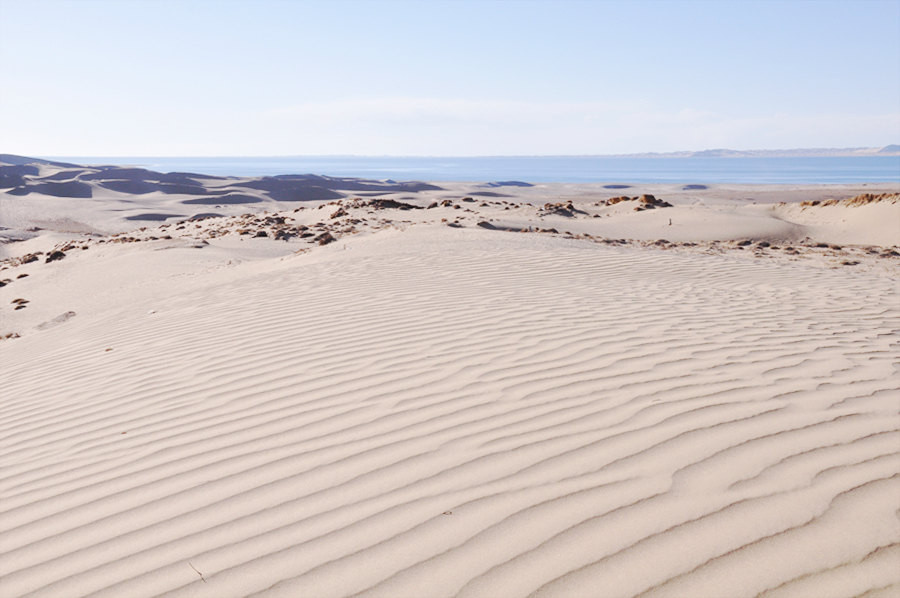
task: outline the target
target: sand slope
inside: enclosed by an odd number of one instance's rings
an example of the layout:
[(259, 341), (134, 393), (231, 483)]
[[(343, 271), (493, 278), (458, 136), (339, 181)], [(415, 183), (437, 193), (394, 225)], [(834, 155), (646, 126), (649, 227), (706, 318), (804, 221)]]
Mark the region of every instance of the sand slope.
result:
[(895, 596), (900, 590), (898, 358), (899, 307), (897, 278), (884, 272), (724, 254), (687, 253), (437, 224), (349, 237), (306, 253), (275, 256), (231, 249), (223, 243), (200, 249), (160, 242), (83, 251), (0, 290), (4, 307), (16, 292), (48, 297), (53, 276), (68, 293), (50, 306), (15, 313), (35, 325), (71, 308), (78, 315), (0, 344), (0, 593), (4, 596), (486, 596), (853, 596), (869, 591)]

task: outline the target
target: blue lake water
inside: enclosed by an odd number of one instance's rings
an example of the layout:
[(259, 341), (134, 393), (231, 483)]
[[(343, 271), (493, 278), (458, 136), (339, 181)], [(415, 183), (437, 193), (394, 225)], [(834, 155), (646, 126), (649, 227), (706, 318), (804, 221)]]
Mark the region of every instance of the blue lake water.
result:
[(644, 158), (581, 156), (489, 157), (433, 157), (299, 156), (286, 157), (60, 157), (56, 159), (82, 164), (127, 164), (164, 172), (190, 172), (217, 175), (252, 176), (287, 174), (312, 174), (380, 179), (438, 181), (469, 181), (480, 182), (514, 180), (531, 182), (676, 183), (805, 184), (822, 184), (900, 182), (900, 156), (773, 158)]

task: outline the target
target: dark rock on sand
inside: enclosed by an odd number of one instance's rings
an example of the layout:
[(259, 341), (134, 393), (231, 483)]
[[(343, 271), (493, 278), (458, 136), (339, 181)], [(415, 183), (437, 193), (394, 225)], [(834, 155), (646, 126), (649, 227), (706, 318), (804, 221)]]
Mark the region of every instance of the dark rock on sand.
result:
[(365, 203), (364, 206), (379, 209), (396, 209), (403, 210), (424, 209), (420, 206), (419, 206), (390, 199), (374, 199)]
[(317, 241), (320, 246), (326, 245), (333, 242), (337, 240), (331, 233), (327, 231), (317, 236), (314, 240)]
[(558, 215), (568, 217), (573, 217), (577, 214), (585, 214), (585, 212), (576, 208), (572, 202), (546, 203), (542, 208), (542, 215)]
[(657, 199), (653, 194), (645, 194), (638, 197), (634, 197), (622, 196), (610, 198), (605, 201), (605, 205), (609, 206), (624, 202), (638, 202), (639, 205), (635, 207), (635, 211), (642, 211), (642, 210), (659, 208), (672, 207), (670, 203)]

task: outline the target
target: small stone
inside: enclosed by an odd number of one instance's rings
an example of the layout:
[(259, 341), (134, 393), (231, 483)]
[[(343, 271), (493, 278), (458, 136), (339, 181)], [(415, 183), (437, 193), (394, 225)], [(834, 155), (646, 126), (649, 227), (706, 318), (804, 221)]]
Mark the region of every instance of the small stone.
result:
[(315, 238), (314, 240), (317, 241), (320, 246), (324, 246), (337, 240), (331, 233), (326, 231)]

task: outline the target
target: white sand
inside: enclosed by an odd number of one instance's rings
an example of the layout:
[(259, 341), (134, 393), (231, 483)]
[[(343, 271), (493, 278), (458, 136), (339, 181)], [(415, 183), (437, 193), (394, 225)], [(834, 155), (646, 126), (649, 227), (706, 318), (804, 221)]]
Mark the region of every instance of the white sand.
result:
[[(533, 206), (492, 197), (429, 210), (375, 210), (344, 203), (349, 215), (330, 218), (337, 205), (285, 213), (297, 224), (327, 223), (339, 240), (326, 246), (237, 234), (241, 227), (276, 229), (243, 221), (212, 220), (134, 233), (144, 241), (120, 244), (85, 238), (59, 262), (7, 265), (0, 273), (0, 332), (21, 335), (0, 342), (0, 596), (380, 596), (386, 597), (647, 596), (900, 596), (900, 404), (898, 259), (887, 248), (900, 244), (900, 202), (818, 208), (672, 197), (676, 207), (637, 213), (630, 204), (602, 207), (593, 189), (546, 188), (508, 192), (534, 204), (572, 198), (584, 215), (545, 215)], [(68, 233), (44, 231), (32, 240), (5, 246), (9, 255), (47, 249)], [(114, 227), (108, 215), (84, 203), (78, 221)], [(557, 234), (483, 229), (483, 221), (502, 228), (558, 229)], [(777, 249), (711, 240), (768, 239)], [(424, 205), (451, 192), (434, 192), (413, 203)], [(15, 298), (28, 299), (26, 309), (12, 310)]]

